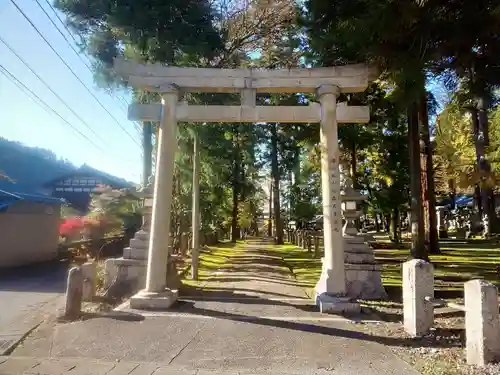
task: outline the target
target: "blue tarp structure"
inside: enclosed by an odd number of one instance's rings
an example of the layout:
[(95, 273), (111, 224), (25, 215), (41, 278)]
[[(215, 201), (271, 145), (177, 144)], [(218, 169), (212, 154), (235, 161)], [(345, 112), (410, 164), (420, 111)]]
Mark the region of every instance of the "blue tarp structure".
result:
[(25, 200), (31, 202), (50, 204), (62, 204), (66, 201), (60, 198), (57, 198), (35, 192), (33, 190), (18, 184), (10, 182), (0, 182), (0, 210), (4, 210), (10, 205), (20, 200)]
[[(473, 203), (474, 198), (472, 196), (462, 195), (457, 195), (455, 198), (455, 206), (458, 207), (462, 207), (471, 206)], [(453, 202), (452, 202), (451, 198), (447, 198), (438, 202), (437, 206), (449, 206), (451, 207)]]
[(472, 204), (473, 204), (473, 197), (467, 196), (463, 195), (465, 196), (460, 196), (455, 199), (455, 204), (458, 206), (468, 206)]

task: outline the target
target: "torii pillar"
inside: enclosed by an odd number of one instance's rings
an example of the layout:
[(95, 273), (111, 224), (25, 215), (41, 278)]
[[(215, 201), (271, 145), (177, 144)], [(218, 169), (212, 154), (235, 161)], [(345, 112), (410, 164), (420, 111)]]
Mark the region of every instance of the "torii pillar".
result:
[(315, 289), (316, 303), (322, 312), (340, 313), (345, 312), (360, 312), (360, 305), (346, 296), (346, 282), (345, 278), (341, 204), (340, 187), (338, 135), (337, 112), (337, 98), (340, 94), (340, 88), (334, 85), (323, 85), (318, 88), (317, 95), (321, 105), (320, 136), (321, 158), (321, 176), (324, 234), (324, 257), (322, 261), (322, 272)]
[(178, 87), (171, 84), (160, 87), (162, 99), (162, 112), (158, 138), (152, 218), (148, 255), (148, 261), (146, 283), (145, 289), (141, 291), (130, 299), (130, 307), (137, 309), (169, 308), (178, 298), (178, 292), (166, 288), (166, 281), (170, 224), (175, 153), (177, 146), (176, 138), (177, 132), (177, 120), (176, 111), (178, 103)]

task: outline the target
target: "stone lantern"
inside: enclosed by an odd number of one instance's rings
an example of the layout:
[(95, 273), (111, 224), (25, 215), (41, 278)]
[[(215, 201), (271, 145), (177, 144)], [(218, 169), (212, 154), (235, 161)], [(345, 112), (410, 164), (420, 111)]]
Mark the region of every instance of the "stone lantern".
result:
[(344, 236), (347, 235), (354, 236), (358, 235), (358, 230), (355, 224), (355, 220), (359, 219), (362, 214), (362, 210), (359, 210), (358, 202), (365, 201), (368, 197), (362, 194), (358, 191), (352, 188), (352, 184), (350, 177), (346, 177), (346, 183), (349, 183), (351, 186), (347, 186), (341, 193), (342, 204), (341, 204), (343, 215), (345, 222), (343, 228), (343, 232)]
[(108, 288), (113, 284), (117, 286), (122, 285), (129, 290), (136, 290), (144, 285), (146, 276), (149, 243), (151, 222), (153, 203), (153, 195), (152, 178), (150, 178), (149, 184), (136, 191), (130, 191), (134, 196), (142, 200), (142, 204), (141, 211), (143, 219), (142, 227), (138, 230), (130, 241), (129, 246), (123, 249), (123, 257), (119, 258), (106, 260), (105, 265), (105, 287)]
[(348, 168), (341, 168), (343, 184), (343, 191), (341, 192), (343, 217), (345, 221), (343, 228), (344, 247), (346, 283), (346, 291), (348, 296), (352, 298), (363, 299), (387, 299), (387, 294), (381, 282), (381, 266), (376, 263), (373, 250), (365, 243), (364, 238), (358, 231), (355, 224), (355, 220), (361, 216), (362, 212), (359, 208), (359, 202), (365, 201), (368, 198), (353, 188), (352, 180)]

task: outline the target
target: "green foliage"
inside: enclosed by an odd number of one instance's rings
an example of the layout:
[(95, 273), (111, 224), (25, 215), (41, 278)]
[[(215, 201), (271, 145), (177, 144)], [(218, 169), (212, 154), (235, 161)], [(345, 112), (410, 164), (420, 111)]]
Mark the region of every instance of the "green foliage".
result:
[(366, 126), (364, 138), (360, 138), (358, 174), (360, 176), (362, 189), (366, 190), (369, 195), (369, 203), (373, 211), (388, 214), (392, 213), (395, 209), (403, 211), (409, 200), (408, 137), (406, 119), (389, 95), (377, 85), (373, 85), (366, 94), (372, 110), (371, 122)]
[(95, 58), (97, 71), (108, 83), (113, 82), (112, 69), (113, 59), (120, 55), (135, 56), (146, 61), (161, 61), (165, 63), (175, 64), (186, 59), (186, 54), (196, 59), (204, 58), (211, 60), (222, 48), (221, 36), (214, 27), (214, 14), (208, 1), (192, 0), (171, 0), (167, 2), (160, 0), (130, 0), (117, 2), (112, 0), (55, 0), (55, 6), (67, 15), (69, 23), (78, 33), (82, 40), (82, 47)]
[(96, 219), (103, 224), (106, 233), (117, 231), (129, 236), (133, 235), (140, 227), (142, 223), (142, 215), (140, 212), (140, 204), (139, 199), (125, 191), (106, 189), (105, 191), (92, 195), (91, 206), (88, 216), (91, 219)]

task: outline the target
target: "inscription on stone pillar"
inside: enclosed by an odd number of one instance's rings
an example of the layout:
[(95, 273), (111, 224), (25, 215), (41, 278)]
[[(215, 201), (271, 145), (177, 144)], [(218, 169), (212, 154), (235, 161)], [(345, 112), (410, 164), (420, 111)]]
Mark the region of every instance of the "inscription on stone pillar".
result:
[(332, 157), (329, 164), (330, 174), (330, 181), (331, 203), (331, 210), (333, 217), (332, 222), (334, 226), (333, 230), (336, 232), (340, 232), (339, 225), (337, 210), (338, 199), (337, 198), (339, 194), (338, 188), (339, 182), (337, 157)]

